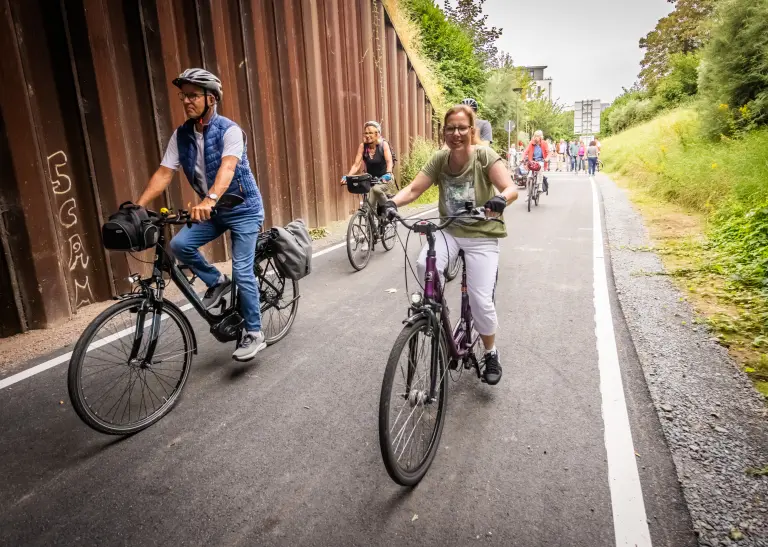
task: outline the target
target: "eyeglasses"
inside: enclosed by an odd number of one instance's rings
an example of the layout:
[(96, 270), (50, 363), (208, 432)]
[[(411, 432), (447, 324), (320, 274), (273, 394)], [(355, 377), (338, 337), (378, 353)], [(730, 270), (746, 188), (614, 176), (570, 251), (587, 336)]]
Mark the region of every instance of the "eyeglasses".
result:
[(187, 99), (192, 102), (193, 102), (198, 99), (205, 96), (204, 94), (200, 93), (191, 93), (179, 92), (178, 95), (180, 100), (183, 101)]
[(469, 126), (446, 126), (443, 131), (447, 134), (453, 134), (458, 132), (459, 135), (464, 136), (468, 134), (471, 127)]

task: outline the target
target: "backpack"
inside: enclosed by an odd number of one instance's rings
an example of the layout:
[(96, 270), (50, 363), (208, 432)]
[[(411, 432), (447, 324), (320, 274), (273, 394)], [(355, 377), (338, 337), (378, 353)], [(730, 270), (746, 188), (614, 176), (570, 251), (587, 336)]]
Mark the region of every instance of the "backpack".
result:
[(270, 229), (270, 237), (278, 271), (289, 279), (298, 280), (311, 273), (312, 241), (308, 231), (304, 223), (300, 218), (288, 224), (284, 228), (274, 227)]
[(124, 202), (114, 214), (109, 217), (107, 222), (102, 227), (102, 241), (105, 248), (109, 250), (131, 252), (143, 251), (156, 245), (159, 237), (159, 228), (152, 222), (156, 215), (152, 215), (143, 207), (136, 205), (131, 202)]

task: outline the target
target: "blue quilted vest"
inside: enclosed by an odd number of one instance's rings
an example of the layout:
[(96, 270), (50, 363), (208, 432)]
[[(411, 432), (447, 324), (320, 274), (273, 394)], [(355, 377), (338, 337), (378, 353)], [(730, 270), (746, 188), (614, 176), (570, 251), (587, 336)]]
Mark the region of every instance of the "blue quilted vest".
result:
[[(238, 125), (229, 119), (214, 113), (208, 124), (204, 128), (204, 162), (206, 174), (206, 181), (197, 180), (195, 168), (198, 150), (194, 130), (195, 121), (189, 120), (177, 129), (177, 143), (180, 163), (187, 178), (196, 193), (202, 198), (208, 193), (210, 187), (214, 182), (221, 163), (224, 143), (224, 134), (230, 127)], [(244, 140), (243, 154), (236, 167), (234, 176), (226, 193), (235, 194), (244, 197), (246, 206), (255, 208), (259, 210), (263, 208), (261, 195), (248, 161), (246, 144)]]

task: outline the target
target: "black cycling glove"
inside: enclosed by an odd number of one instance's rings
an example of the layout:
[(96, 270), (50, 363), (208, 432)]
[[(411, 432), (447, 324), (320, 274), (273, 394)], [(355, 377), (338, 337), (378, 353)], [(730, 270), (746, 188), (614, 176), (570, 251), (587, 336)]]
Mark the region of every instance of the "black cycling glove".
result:
[(504, 210), (506, 206), (506, 199), (501, 195), (496, 195), (484, 204), (484, 208), (493, 212), (501, 214)]
[(398, 210), (397, 205), (392, 200), (388, 200), (384, 205), (379, 206), (379, 214), (385, 215), (389, 220), (393, 220)]

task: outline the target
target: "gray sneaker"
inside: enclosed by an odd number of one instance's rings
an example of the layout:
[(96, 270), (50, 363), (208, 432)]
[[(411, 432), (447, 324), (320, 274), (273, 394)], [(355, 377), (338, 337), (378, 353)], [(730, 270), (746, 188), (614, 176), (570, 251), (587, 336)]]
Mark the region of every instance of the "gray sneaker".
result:
[(254, 335), (250, 333), (246, 333), (243, 337), (232, 355), (233, 359), (237, 361), (247, 361), (254, 358), (256, 354), (267, 346), (263, 332), (259, 332)]
[(221, 283), (207, 289), (207, 290), (202, 300), (203, 305), (207, 309), (214, 307), (219, 303), (223, 294), (229, 290), (231, 285), (231, 279), (225, 275), (225, 280)]

